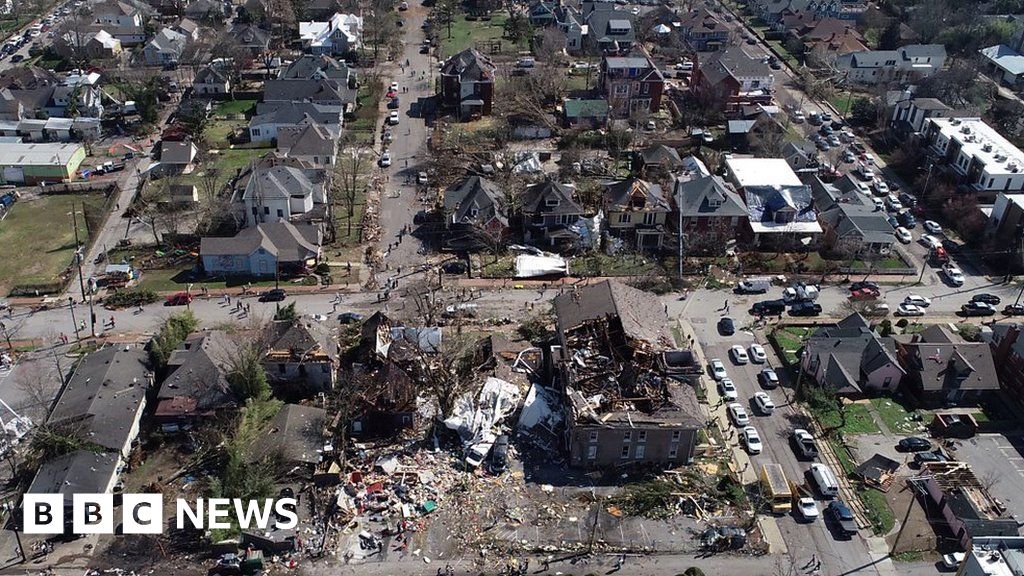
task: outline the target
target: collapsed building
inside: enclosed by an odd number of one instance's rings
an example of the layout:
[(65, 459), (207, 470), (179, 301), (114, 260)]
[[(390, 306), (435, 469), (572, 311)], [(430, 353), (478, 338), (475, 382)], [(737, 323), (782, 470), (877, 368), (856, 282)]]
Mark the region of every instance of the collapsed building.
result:
[(659, 361), (663, 353), (676, 348), (662, 304), (652, 295), (617, 282), (606, 281), (557, 296), (555, 306), (559, 344), (550, 349), (549, 368), (559, 383), (567, 413), (566, 441), (571, 465), (582, 467), (622, 466), (642, 463), (661, 464), (684, 464), (692, 461), (702, 418), (692, 380), (697, 377), (692, 371), (665, 370)]

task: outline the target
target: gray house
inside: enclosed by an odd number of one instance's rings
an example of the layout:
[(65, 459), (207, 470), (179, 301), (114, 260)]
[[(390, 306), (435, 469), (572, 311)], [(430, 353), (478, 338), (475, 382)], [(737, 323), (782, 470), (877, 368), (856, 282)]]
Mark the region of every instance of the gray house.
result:
[(272, 222), (245, 228), (231, 238), (205, 237), (201, 239), (200, 258), (204, 271), (209, 276), (229, 276), (233, 275), (265, 277), (273, 278), (277, 275), (294, 275), (313, 268), (319, 259), (322, 245), (322, 233), (319, 225), (287, 222)]
[(170, 28), (162, 28), (143, 49), (144, 58), (147, 65), (155, 66), (178, 63), (187, 44), (188, 37), (181, 33)]
[(494, 182), (480, 176), (473, 175), (455, 183), (446, 190), (444, 195), (446, 235), (446, 244), (453, 248), (486, 247), (507, 236), (510, 230), (505, 194)]
[(262, 363), (268, 378), (277, 389), (287, 389), (287, 396), (308, 395), (330, 391), (335, 383), (339, 357), (338, 344), (332, 340), (331, 333), (316, 322), (290, 321), (272, 321), (264, 331), (263, 340), (267, 344)]
[(805, 344), (801, 367), (806, 377), (818, 386), (830, 389), (839, 394), (856, 396), (867, 393), (894, 392), (907, 374), (899, 362), (895, 341), (890, 337), (882, 337), (872, 330), (866, 319), (855, 312), (834, 326), (819, 328)]
[(573, 199), (574, 187), (549, 180), (533, 185), (525, 189), (522, 210), (523, 220), (526, 227), (526, 236), (528, 240), (540, 240), (551, 246), (575, 242), (579, 236), (569, 228), (584, 216), (584, 209)]

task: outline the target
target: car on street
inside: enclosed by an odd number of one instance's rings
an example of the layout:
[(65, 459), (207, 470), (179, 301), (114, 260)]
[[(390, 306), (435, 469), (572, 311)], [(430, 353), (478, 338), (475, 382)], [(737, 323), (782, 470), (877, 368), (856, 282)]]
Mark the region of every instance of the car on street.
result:
[(871, 181), (875, 179), (875, 175), (872, 169), (866, 165), (862, 165), (857, 170), (858, 174), (862, 180), (867, 181)]
[(880, 317), (887, 316), (891, 311), (890, 306), (884, 302), (877, 302), (862, 309), (862, 314), (867, 317)]
[(396, 82), (392, 82), (389, 87), (389, 91), (392, 92), (397, 92), (400, 85)]
[(340, 324), (352, 324), (362, 322), (364, 318), (362, 314), (354, 312), (344, 312), (339, 314), (337, 318)]
[(1001, 303), (1001, 299), (999, 296), (989, 293), (980, 293), (974, 295), (971, 299), (971, 301), (976, 302), (982, 302), (993, 305), (997, 305)]
[(753, 397), (754, 403), (760, 413), (764, 415), (770, 415), (774, 412), (775, 406), (769, 395), (766, 392), (760, 391), (755, 393)]
[(164, 305), (167, 306), (177, 306), (186, 305), (193, 301), (193, 296), (187, 292), (178, 292), (166, 298)]
[[(901, 203), (906, 206), (912, 208), (916, 206), (918, 201), (916, 197), (906, 192), (901, 192), (898, 196)], [(898, 190), (894, 184), (889, 187), (894, 190)]]
[(384, 151), (381, 155), (379, 161), (379, 165), (382, 167), (387, 167), (391, 166), (392, 162), (391, 156), (389, 151)]
[(927, 220), (923, 223), (923, 227), (929, 234), (939, 235), (943, 234), (943, 230), (941, 226), (936, 222), (931, 220)]
[(777, 300), (769, 300), (756, 302), (751, 306), (750, 313), (756, 316), (769, 316), (781, 314), (785, 311), (786, 305), (784, 300), (779, 299)]
[(276, 302), (283, 301), (286, 297), (286, 293), (284, 289), (276, 288), (261, 293), (257, 299), (261, 302)]
[(896, 216), (899, 223), (904, 227), (909, 229), (913, 229), (917, 227), (917, 222), (916, 218), (910, 211), (905, 209), (899, 212)]
[(728, 377), (724, 363), (718, 358), (714, 358), (709, 362), (712, 376), (716, 381), (720, 381)]
[(761, 384), (764, 388), (771, 389), (778, 387), (780, 381), (778, 376), (772, 367), (766, 367), (758, 374), (758, 378)]
[(916, 305), (904, 303), (901, 303), (894, 314), (898, 316), (904, 317), (925, 316), (925, 309)]
[(956, 266), (946, 263), (942, 268), (942, 273), (947, 279), (950, 284), (954, 286), (962, 286), (965, 282), (965, 278), (962, 271)]
[(718, 389), (720, 395), (727, 400), (738, 400), (738, 392), (733, 381), (730, 378), (726, 377), (719, 382)]
[(996, 308), (991, 304), (975, 301), (971, 301), (961, 306), (961, 315), (970, 317), (983, 316), (990, 316), (996, 314)]
[(735, 334), (735, 325), (734, 321), (731, 317), (725, 316), (720, 319), (718, 323), (718, 329), (721, 334), (727, 336)]
[(855, 162), (856, 158), (856, 156), (851, 151), (847, 150), (844, 154), (842, 158), (843, 162), (847, 163), (851, 163)]
[(878, 298), (880, 294), (880, 291), (868, 288), (863, 288), (858, 290), (852, 291), (848, 297), (852, 300), (869, 300)]
[(394, 110), (389, 113), (388, 118), (388, 124), (393, 125), (398, 125), (400, 121), (400, 116), (398, 110)]
[(749, 350), (749, 354), (751, 362), (760, 364), (766, 362), (767, 358), (765, 349), (759, 344), (755, 343), (750, 346)]
[(848, 288), (851, 292), (854, 291), (866, 288), (875, 290), (880, 292), (880, 285), (876, 282), (864, 280), (851, 283)]
[(904, 209), (903, 205), (902, 205), (894, 195), (890, 194), (886, 197), (885, 202), (888, 210), (896, 216), (898, 221), (898, 213)]
[(910, 244), (912, 241), (912, 236), (910, 232), (906, 228), (902, 227), (897, 227), (894, 231), (894, 235), (898, 241), (904, 244)]
[(913, 464), (919, 469), (923, 464), (933, 462), (943, 462), (948, 461), (946, 457), (940, 453), (933, 451), (926, 451), (922, 452), (919, 452), (914, 455)]
[(932, 442), (924, 438), (911, 436), (899, 440), (896, 447), (899, 452), (920, 452), (932, 450), (933, 447)]
[(427, 183), (427, 173), (422, 171), (417, 173), (416, 182), (419, 185), (426, 185)]
[(942, 556), (942, 567), (948, 570), (957, 570), (966, 557), (966, 552), (953, 552)]
[(796, 316), (803, 317), (820, 315), (822, 311), (822, 307), (820, 304), (813, 302), (800, 302), (795, 304), (790, 308), (789, 313), (792, 316)]
[[(890, 214), (886, 216), (887, 223), (894, 229), (900, 226), (899, 221), (895, 215)], [(877, 211), (878, 210), (884, 210), (884, 204), (880, 200), (876, 198), (875, 201)], [(878, 204), (882, 204), (882, 208), (878, 208)]]
[(743, 365), (749, 363), (749, 357), (745, 349), (742, 345), (733, 345), (730, 350), (730, 354), (735, 364), (739, 365)]
[(930, 250), (936, 249), (942, 246), (941, 240), (936, 237), (932, 235), (927, 234), (923, 234), (919, 239), (920, 243)]
[(840, 532), (844, 535), (850, 536), (858, 533), (858, 527), (856, 519), (850, 508), (842, 500), (833, 500), (828, 506), (825, 513), (835, 522)]
[(819, 511), (814, 499), (810, 497), (803, 497), (798, 500), (797, 510), (802, 518), (807, 521), (812, 522), (820, 516)]
[(11, 57), (10, 61), (13, 63), (17, 63), (23, 61), (25, 57), (21, 54), (15, 54)]
[(742, 441), (750, 455), (761, 454), (763, 448), (761, 439), (755, 427), (751, 426), (745, 426), (742, 431), (741, 436)]
[(931, 305), (931, 299), (920, 295), (914, 294), (910, 294), (904, 298), (903, 303), (906, 304), (911, 304), (919, 307), (926, 308)]
[(749, 425), (749, 416), (743, 406), (738, 402), (733, 402), (728, 405), (727, 409), (730, 419), (736, 426), (741, 427)]
[(1003, 314), (1010, 316), (1024, 315), (1024, 304), (1010, 304), (1005, 306), (1003, 310)]

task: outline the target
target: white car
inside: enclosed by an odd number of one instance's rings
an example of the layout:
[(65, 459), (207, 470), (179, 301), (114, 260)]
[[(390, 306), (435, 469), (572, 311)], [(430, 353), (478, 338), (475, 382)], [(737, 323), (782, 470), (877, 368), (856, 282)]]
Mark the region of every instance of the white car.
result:
[(862, 193), (866, 195), (871, 195), (871, 191), (869, 186), (865, 183), (857, 180), (856, 185), (858, 190)]
[(923, 224), (923, 228), (928, 232), (935, 235), (939, 235), (943, 234), (943, 229), (936, 221), (926, 220)]
[(905, 297), (903, 301), (904, 304), (911, 304), (919, 307), (926, 308), (930, 306), (931, 302), (930, 298), (924, 297), (916, 294), (912, 294)]
[(710, 366), (713, 378), (717, 381), (725, 380), (728, 377), (724, 363), (718, 358), (713, 358), (710, 362)]
[(903, 303), (899, 305), (895, 314), (897, 316), (925, 316), (925, 309), (915, 305)]
[(388, 118), (388, 124), (395, 125), (399, 124), (400, 120), (400, 116), (398, 111), (390, 111)]
[(427, 184), (427, 181), (428, 177), (426, 172), (420, 172), (417, 174), (417, 178), (416, 180), (418, 185), (423, 185)]
[(760, 412), (764, 415), (770, 415), (774, 412), (775, 406), (768, 393), (761, 391), (754, 394), (754, 402)]
[(719, 383), (719, 394), (726, 400), (738, 400), (738, 392), (733, 381), (729, 378), (723, 378)]
[(759, 344), (755, 343), (750, 346), (749, 353), (750, 358), (751, 362), (760, 364), (766, 362), (767, 358), (765, 349)]
[(749, 425), (749, 417), (743, 406), (738, 402), (730, 403), (727, 408), (730, 418), (735, 425), (739, 427), (743, 427)]
[(389, 91), (392, 92), (397, 92), (399, 87), (398, 83), (396, 82), (392, 82), (389, 87)]
[(898, 241), (904, 244), (910, 244), (912, 241), (912, 236), (910, 232), (905, 227), (899, 226), (894, 231), (894, 235)]
[(735, 345), (730, 348), (730, 353), (735, 364), (739, 365), (743, 365), (749, 363), (749, 358), (747, 353), (745, 349), (742, 345)]
[(753, 455), (762, 453), (762, 442), (756, 429), (752, 426), (745, 426), (742, 431), (741, 436), (742, 441), (746, 447), (749, 454)]
[(949, 570), (956, 570), (964, 560), (967, 555), (963, 552), (955, 552), (943, 555), (942, 559), (943, 567)]
[(955, 266), (949, 264), (943, 265), (942, 271), (950, 283), (955, 286), (961, 286), (965, 283), (965, 278), (962, 271)]
[(888, 184), (882, 180), (875, 180), (874, 185), (875, 189), (879, 195), (889, 195), (890, 191)]
[(379, 160), (379, 165), (382, 167), (387, 167), (391, 166), (392, 162), (391, 156), (389, 151), (384, 151), (381, 156)]
[(927, 234), (923, 234), (918, 241), (930, 250), (936, 249), (942, 246), (941, 240), (934, 236)]
[(862, 179), (866, 181), (870, 181), (874, 179), (875, 175), (872, 169), (863, 164), (859, 169), (859, 173)]
[(793, 113), (792, 120), (796, 123), (800, 123), (804, 122), (806, 117), (804, 112), (802, 110), (798, 110)]
[(797, 508), (801, 516), (806, 520), (813, 521), (819, 517), (820, 513), (813, 498), (809, 497), (804, 497), (799, 499)]

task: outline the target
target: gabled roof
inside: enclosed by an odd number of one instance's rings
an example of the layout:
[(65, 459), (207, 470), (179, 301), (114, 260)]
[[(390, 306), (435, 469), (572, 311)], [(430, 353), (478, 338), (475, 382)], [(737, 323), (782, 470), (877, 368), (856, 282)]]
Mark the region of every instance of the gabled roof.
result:
[(140, 346), (130, 346), (127, 350), (121, 345), (108, 347), (87, 355), (82, 361), (63, 390), (47, 420), (48, 425), (60, 427), (69, 426), (90, 443), (111, 451), (121, 451), (131, 438), (135, 418), (145, 400), (145, 395), (151, 379), (147, 352)]
[(662, 211), (667, 213), (670, 209), (670, 205), (660, 185), (635, 178), (605, 183), (604, 202), (607, 210), (623, 211), (637, 209), (655, 212)]
[(109, 492), (115, 481), (120, 460), (116, 454), (108, 453), (97, 453), (86, 450), (77, 450), (45, 461), (40, 467), (26, 493), (35, 494), (62, 494), (66, 506), (70, 505), (76, 494), (95, 494)]
[(200, 255), (205, 256), (229, 255), (234, 256), (249, 256), (260, 247), (282, 262), (299, 262), (317, 255), (323, 240), (319, 225), (305, 224), (294, 224), (290, 222), (259, 223), (258, 225), (242, 229), (236, 236), (228, 238), (214, 237), (205, 237), (201, 239)]
[(983, 56), (1004, 70), (1015, 75), (1024, 74), (1024, 55), (1022, 55), (1016, 50), (1004, 44), (994, 46), (990, 46), (979, 51)]
[(195, 84), (220, 84), (227, 83), (229, 80), (228, 76), (223, 70), (218, 67), (212, 66), (205, 66), (196, 73), (194, 81)]
[(658, 165), (670, 170), (682, 167), (684, 163), (676, 149), (662, 144), (647, 147), (638, 153), (645, 166)]
[(844, 202), (837, 202), (830, 208), (820, 213), (820, 220), (831, 227), (839, 238), (852, 236), (866, 243), (883, 244), (892, 244), (896, 242), (892, 227), (888, 222), (885, 212), (876, 210), (873, 206)]
[(245, 24), (231, 28), (230, 34), (243, 46), (250, 48), (261, 48), (265, 49), (269, 44), (270, 36), (269, 32), (252, 24)]
[[(508, 220), (505, 208), (505, 199), (504, 192), (498, 188), (496, 184), (489, 180), (479, 176), (474, 175), (452, 185), (445, 192), (445, 212), (451, 214), (452, 222), (459, 223), (485, 223), (495, 218), (504, 225), (508, 226)], [(472, 215), (476, 210), (476, 216)]]
[(167, 52), (180, 55), (184, 48), (187, 42), (187, 37), (183, 34), (166, 26), (158, 32), (147, 45), (147, 48), (151, 48), (161, 53)]
[[(192, 414), (198, 415), (236, 404), (237, 399), (232, 391), (227, 376), (230, 370), (230, 360), (237, 352), (238, 346), (225, 332), (218, 330), (192, 334), (172, 354), (168, 362), (168, 375), (161, 384), (157, 397), (161, 401), (158, 405), (157, 416), (186, 416)], [(186, 403), (164, 402), (172, 399), (186, 399)]]
[(249, 178), (241, 199), (246, 200), (259, 198), (264, 199), (285, 199), (297, 196), (307, 196), (313, 193), (315, 184), (311, 177), (305, 170), (290, 166), (275, 165), (268, 167), (257, 168), (255, 179)]
[(675, 199), (676, 207), (683, 218), (709, 217), (740, 218), (747, 216), (747, 212), (739, 195), (734, 191), (718, 176), (708, 176), (690, 180), (677, 177), (675, 187)]
[(967, 390), (998, 390), (1000, 387), (989, 344), (981, 342), (939, 343), (919, 342), (897, 344), (902, 351), (903, 365), (908, 372), (913, 372), (920, 380), (921, 389), (925, 392), (942, 392), (954, 389)]
[(469, 48), (450, 57), (441, 66), (441, 75), (460, 77), (460, 81), (492, 82), (494, 78), (495, 66), (490, 59), (473, 48)]
[(333, 356), (337, 349), (331, 342), (331, 337), (318, 325), (290, 320), (288, 321), (272, 321), (265, 327), (263, 339), (269, 352), (278, 351), (298, 351), (296, 355), (303, 356), (316, 351)]
[(180, 165), (186, 165), (192, 163), (198, 153), (198, 149), (195, 144), (188, 140), (178, 141), (165, 141), (161, 142), (160, 162), (163, 164)]
[(264, 102), (283, 101), (298, 101), (351, 103), (355, 101), (354, 91), (339, 86), (336, 81), (328, 79), (274, 79), (265, 82), (263, 92)]
[(175, 26), (176, 30), (185, 34), (190, 35), (195, 34), (199, 30), (200, 26), (195, 22), (187, 18), (182, 18)]
[(342, 85), (347, 85), (348, 79), (352, 72), (346, 63), (327, 55), (321, 55), (305, 54), (295, 60), (284, 70), (280, 73), (279, 78), (284, 79), (313, 79), (319, 76), (336, 80)]
[(311, 102), (290, 102), (281, 101), (257, 104), (256, 114), (250, 121), (249, 126), (252, 127), (267, 124), (292, 125), (297, 124), (307, 119), (324, 125), (329, 128), (340, 124), (342, 116), (342, 107), (337, 105), (323, 104)]
[(731, 78), (735, 79), (752, 77), (757, 78), (766, 78), (772, 76), (772, 72), (767, 64), (758, 59), (750, 57), (738, 47), (734, 46), (724, 50), (712, 53), (705, 62), (699, 64), (699, 69), (702, 75), (708, 80), (711, 85), (717, 85), (726, 78)]
[[(583, 214), (584, 210), (573, 198), (573, 187), (549, 179), (542, 182), (528, 187), (524, 190), (522, 211), (526, 214)], [(548, 204), (550, 198), (558, 201), (554, 207)]]
[(329, 131), (322, 125), (313, 121), (299, 125), (278, 128), (277, 148), (290, 156), (332, 156), (335, 151), (336, 142)]

